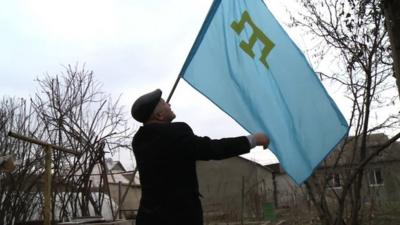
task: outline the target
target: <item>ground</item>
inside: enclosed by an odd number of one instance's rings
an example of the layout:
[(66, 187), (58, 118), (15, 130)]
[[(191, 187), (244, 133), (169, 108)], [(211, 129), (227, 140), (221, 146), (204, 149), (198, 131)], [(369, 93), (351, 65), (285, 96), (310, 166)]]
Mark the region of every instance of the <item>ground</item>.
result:
[[(281, 209), (276, 210), (276, 220), (246, 220), (242, 223), (241, 221), (232, 221), (206, 222), (205, 225), (323, 225), (319, 221), (317, 214), (313, 213), (313, 209), (306, 206), (304, 207), (298, 207), (294, 209), (293, 208)], [(370, 213), (365, 213), (365, 221), (363, 225), (400, 225), (400, 204), (387, 204), (379, 206), (379, 210), (375, 209)]]

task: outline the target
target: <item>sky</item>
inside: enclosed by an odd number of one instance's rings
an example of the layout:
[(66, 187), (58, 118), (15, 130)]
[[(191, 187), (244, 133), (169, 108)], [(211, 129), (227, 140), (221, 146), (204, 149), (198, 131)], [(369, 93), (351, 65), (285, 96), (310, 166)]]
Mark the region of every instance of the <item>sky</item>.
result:
[[(167, 98), (213, 0), (107, 0), (47, 0), (13, 1), (0, 0), (0, 77), (0, 96), (13, 96), (27, 98), (33, 96), (38, 87), (34, 80), (46, 74), (54, 75), (64, 71), (63, 65), (85, 64), (85, 68), (94, 72), (95, 79), (103, 84), (102, 89), (116, 98), (121, 95), (121, 102), (128, 115), (133, 101), (141, 95), (159, 88), (163, 91), (163, 97)], [(249, 134), (233, 120), (187, 84), (184, 80), (180, 80), (177, 88), (170, 102), (177, 117), (175, 121), (184, 121), (190, 124), (196, 134), (213, 138), (245, 135)], [(306, 43), (299, 34), (285, 25), (290, 15), (284, 10), (294, 1), (267, 0), (266, 4), (301, 49), (306, 47)], [(257, 148), (250, 153), (243, 156), (262, 164), (278, 162), (270, 151)], [(129, 169), (132, 165), (132, 158), (124, 152), (113, 157), (121, 160)], [(130, 119), (132, 126), (140, 126), (134, 120)], [(340, 103), (338, 108), (344, 108)], [(335, 92), (339, 90), (327, 90)]]

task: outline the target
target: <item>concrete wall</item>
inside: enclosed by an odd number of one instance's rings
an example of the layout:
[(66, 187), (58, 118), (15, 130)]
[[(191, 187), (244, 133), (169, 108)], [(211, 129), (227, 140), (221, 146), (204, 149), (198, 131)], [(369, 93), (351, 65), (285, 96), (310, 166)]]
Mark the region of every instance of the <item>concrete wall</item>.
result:
[(279, 208), (283, 208), (294, 207), (299, 205), (305, 203), (306, 199), (306, 192), (303, 186), (299, 186), (286, 174), (276, 174), (275, 178), (276, 188), (277, 199), (276, 206)]
[(386, 194), (385, 198), (389, 201), (400, 201), (400, 162), (395, 163), (397, 164), (388, 165), (383, 168), (386, 168), (383, 173), (384, 185), (385, 190)]
[[(400, 161), (395, 161), (393, 162), (385, 162), (375, 163), (371, 166), (367, 167), (365, 174), (363, 186), (363, 190), (366, 195), (366, 200), (370, 201), (387, 202), (399, 202), (400, 200)], [(383, 180), (383, 184), (379, 185), (371, 185), (369, 182), (369, 174), (372, 169), (377, 169), (381, 171)]]
[[(243, 215), (248, 218), (255, 218), (263, 216), (263, 204), (269, 202), (273, 202), (273, 195), (272, 174), (269, 169), (246, 159), (234, 157), (229, 159), (218, 161), (199, 161), (197, 164), (197, 171), (198, 175), (200, 192), (203, 197), (201, 198), (203, 206), (205, 217), (214, 218), (238, 219), (241, 217), (242, 201), (244, 206), (243, 211)], [(136, 210), (138, 209), (141, 195), (140, 186), (130, 187), (122, 208)], [(110, 184), (111, 196), (118, 205), (119, 197), (118, 183)], [(121, 184), (121, 197), (127, 188), (127, 184)], [(125, 213), (125, 218), (131, 218), (130, 213)]]
[(237, 219), (242, 216), (242, 207), (244, 217), (250, 217), (254, 218), (263, 216), (263, 204), (273, 201), (273, 195), (272, 174), (269, 169), (246, 159), (238, 157), (234, 157), (225, 160), (217, 161), (201, 161), (197, 163), (197, 170), (198, 174), (200, 191), (203, 196), (202, 201), (205, 216), (214, 217)]

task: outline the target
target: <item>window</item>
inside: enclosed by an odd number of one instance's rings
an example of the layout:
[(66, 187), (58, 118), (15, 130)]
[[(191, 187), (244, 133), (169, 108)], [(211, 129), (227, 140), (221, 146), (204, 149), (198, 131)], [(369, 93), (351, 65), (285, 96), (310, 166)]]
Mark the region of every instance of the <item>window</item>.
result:
[(332, 173), (334, 174), (331, 174), (331, 178), (329, 182), (329, 186), (332, 188), (341, 188), (341, 184), (340, 175), (336, 173)]
[(379, 186), (383, 185), (383, 178), (382, 173), (380, 169), (373, 169), (369, 172), (369, 176), (368, 178), (370, 187), (371, 186)]

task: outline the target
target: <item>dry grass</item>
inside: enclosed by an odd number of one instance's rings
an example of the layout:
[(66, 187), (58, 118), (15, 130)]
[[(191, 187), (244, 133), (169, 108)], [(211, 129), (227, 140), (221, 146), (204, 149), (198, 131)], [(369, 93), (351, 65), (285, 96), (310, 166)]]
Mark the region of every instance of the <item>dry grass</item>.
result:
[[(275, 211), (277, 215), (275, 220), (247, 220), (243, 222), (243, 225), (320, 225), (322, 224), (316, 214), (312, 207), (304, 206), (301, 206), (293, 208), (278, 209)], [(372, 211), (370, 215), (364, 215), (365, 220), (363, 221), (363, 225), (400, 225), (400, 202), (391, 203), (385, 203), (375, 207), (375, 211)], [(223, 220), (213, 221), (209, 221), (204, 224), (206, 225), (242, 225), (241, 221), (233, 220), (229, 220), (227, 217)]]

